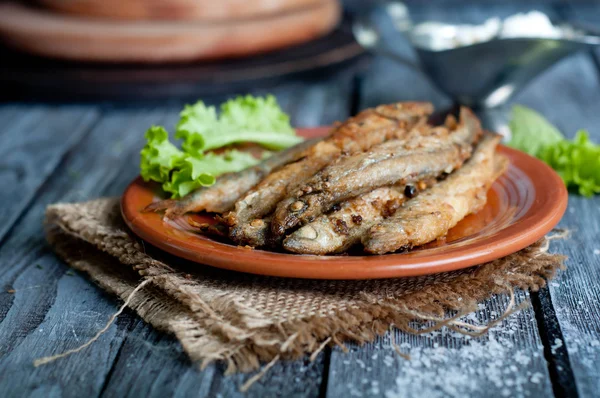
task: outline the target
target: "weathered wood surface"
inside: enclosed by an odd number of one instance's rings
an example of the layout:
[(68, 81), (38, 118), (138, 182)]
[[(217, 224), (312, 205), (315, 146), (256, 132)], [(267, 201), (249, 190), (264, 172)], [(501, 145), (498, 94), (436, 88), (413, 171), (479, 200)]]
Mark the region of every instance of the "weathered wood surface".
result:
[[(215, 391), (227, 396), (238, 395), (238, 388), (250, 375), (223, 378), (222, 367), (210, 367), (201, 373), (183, 355), (179, 344), (173, 337), (160, 334), (131, 314), (125, 316), (94, 344), (93, 349), (36, 369), (32, 365), (33, 359), (73, 348), (92, 336), (106, 321), (117, 305), (116, 300), (104, 294), (81, 276), (74, 275), (45, 247), (41, 223), (45, 206), (52, 202), (84, 200), (100, 196), (120, 194), (138, 171), (138, 153), (143, 143), (143, 131), (152, 124), (174, 126), (181, 104), (173, 105), (167, 104), (160, 107), (150, 107), (104, 110), (105, 115), (83, 139), (74, 145), (74, 139), (63, 139), (56, 142), (56, 152), (67, 154), (44, 185), (23, 217), (15, 226), (0, 249), (0, 262), (4, 265), (0, 272), (0, 353), (0, 374), (11, 383), (0, 382), (0, 396), (39, 394), (44, 396), (119, 395), (138, 396), (143, 392), (156, 396), (171, 394), (212, 396)], [(295, 124), (309, 126), (325, 124), (348, 117), (351, 77), (341, 76), (340, 80), (311, 85), (291, 84), (274, 91), (283, 107), (292, 114)], [(271, 396), (280, 391), (293, 391), (309, 396), (317, 394), (320, 388), (323, 362), (307, 363), (300, 362), (282, 364), (252, 390), (256, 396)], [(20, 139), (30, 146), (39, 136), (28, 136), (14, 126), (6, 140)], [(81, 108), (80, 114), (72, 113), (70, 117), (76, 120), (89, 113), (89, 108)], [(35, 163), (37, 154), (31, 150), (23, 161)], [(59, 128), (66, 130), (74, 122), (67, 117)], [(27, 119), (28, 112), (21, 112), (20, 118)], [(308, 384), (304, 375), (313, 375)], [(38, 118), (31, 122), (43, 125)], [(5, 114), (13, 114), (7, 106)], [(132, 357), (136, 359), (132, 369)]]
[[(568, 209), (559, 226), (571, 231), (571, 238), (556, 243), (553, 249), (568, 256), (567, 270), (559, 274), (556, 280), (549, 284), (550, 299), (555, 312), (561, 334), (555, 333), (550, 339), (549, 343), (554, 354), (558, 355), (566, 349), (577, 391), (581, 397), (596, 397), (600, 388), (600, 282), (600, 207), (600, 197), (584, 198), (577, 195), (570, 195)], [(587, 129), (595, 142), (600, 142), (600, 82), (598, 70), (590, 55), (581, 54), (562, 62), (537, 82), (517, 100), (542, 112), (568, 136), (572, 137), (578, 129)]]
[(0, 136), (2, 143), (0, 147), (0, 179), (3, 183), (0, 192), (0, 221), (0, 241), (11, 226), (31, 201), (39, 188), (57, 166), (67, 150), (83, 136), (98, 117), (98, 113), (94, 107), (79, 107), (75, 106), (57, 107), (38, 105), (40, 106), (10, 106), (3, 108), (0, 117), (4, 124)]
[[(343, 353), (340, 348), (335, 348), (332, 353), (329, 376), (328, 391), (331, 396), (396, 397), (454, 397), (477, 396), (551, 396), (552, 389), (544, 358), (542, 345), (537, 333), (537, 326), (532, 307), (504, 320), (482, 338), (471, 338), (446, 329), (417, 336), (396, 331), (364, 347), (351, 347), (350, 353)], [(469, 322), (484, 324), (498, 317), (504, 312), (508, 299), (496, 297), (488, 301), (484, 308), (466, 318)], [(528, 295), (521, 292), (518, 296), (518, 302), (528, 300)]]
[[(201, 372), (189, 362), (175, 338), (158, 332), (128, 311), (96, 342), (83, 352), (39, 368), (32, 368), (33, 359), (72, 348), (94, 335), (120, 304), (78, 274), (73, 273), (45, 247), (41, 223), (45, 205), (58, 201), (73, 201), (120, 193), (136, 171), (143, 130), (152, 124), (174, 125), (180, 105), (176, 101), (141, 107), (6, 105), (0, 106), (0, 181), (2, 185), (0, 219), (0, 338), (0, 396), (242, 396), (238, 389), (251, 375), (224, 376), (222, 366), (211, 366)], [(600, 385), (600, 246), (600, 198), (584, 199), (571, 194), (568, 213), (560, 225), (573, 231), (572, 238), (555, 244), (552, 249), (568, 254), (568, 269), (538, 295), (518, 294), (519, 301), (532, 302), (534, 306), (504, 321), (487, 336), (476, 340), (444, 331), (417, 336), (395, 332), (361, 348), (349, 345), (351, 353), (345, 354), (338, 348), (324, 350), (313, 364), (306, 360), (276, 364), (249, 392), (249, 396), (467, 396), (549, 396), (553, 394), (596, 396)], [(329, 81), (291, 82), (272, 90), (298, 126), (329, 124), (367, 106), (404, 99), (432, 100), (440, 109), (452, 104), (416, 72), (377, 57), (368, 71), (355, 78), (343, 75)], [(569, 136), (578, 128), (586, 128), (600, 142), (600, 92), (597, 63), (584, 53), (565, 61), (548, 71), (514, 100), (542, 111)], [(484, 3), (470, 7), (420, 7), (419, 12), (461, 14), (474, 23), (491, 14), (507, 15), (522, 9), (540, 8), (551, 15), (600, 21), (600, 8), (588, 5), (582, 8), (528, 1), (526, 6)], [(474, 322), (486, 322), (502, 313), (506, 299), (496, 297), (488, 302), (489, 310), (481, 310), (469, 319)], [(494, 113), (487, 119), (499, 125), (506, 121)], [(392, 340), (411, 360), (399, 355), (392, 345)], [(23, 185), (16, 185), (16, 177), (23, 177)]]

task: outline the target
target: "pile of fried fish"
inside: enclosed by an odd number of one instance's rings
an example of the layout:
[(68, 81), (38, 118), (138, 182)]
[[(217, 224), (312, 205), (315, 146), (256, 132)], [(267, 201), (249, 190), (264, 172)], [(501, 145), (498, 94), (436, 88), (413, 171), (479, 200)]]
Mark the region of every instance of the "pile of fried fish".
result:
[(483, 131), (477, 118), (469, 108), (461, 108), (458, 117), (448, 116), (443, 125), (433, 126), (427, 122), (434, 109), (429, 102), (402, 102), (368, 109), (334, 127), (327, 137), (306, 141), (273, 156), (259, 164), (240, 172), (222, 175), (214, 185), (200, 189), (179, 200), (165, 200), (150, 204), (148, 211), (165, 211), (165, 217), (174, 218), (189, 212), (220, 212), (221, 231), (237, 244), (256, 248), (281, 249), (294, 253), (323, 255), (344, 252), (360, 243), (367, 253), (381, 254), (406, 250), (441, 238), (464, 217), (481, 209), (486, 203), (487, 192), (493, 182), (507, 167), (507, 159), (494, 151), (500, 140), (499, 136)]

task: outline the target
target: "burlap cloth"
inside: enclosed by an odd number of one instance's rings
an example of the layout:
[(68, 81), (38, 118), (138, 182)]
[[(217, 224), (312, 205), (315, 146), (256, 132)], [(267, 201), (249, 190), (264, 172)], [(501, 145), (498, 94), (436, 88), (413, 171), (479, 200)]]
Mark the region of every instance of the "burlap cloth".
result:
[(414, 321), (426, 321), (434, 327), (445, 326), (468, 333), (481, 331), (461, 321), (458, 317), (476, 309), (478, 303), (495, 294), (512, 294), (515, 288), (537, 291), (561, 266), (563, 257), (547, 253), (548, 241), (545, 239), (513, 255), (467, 270), (415, 278), (357, 281), (298, 280), (258, 276), (224, 271), (182, 261), (150, 247), (131, 235), (121, 218), (118, 198), (106, 198), (83, 203), (50, 205), (46, 214), (47, 239), (58, 255), (74, 268), (85, 272), (104, 289), (120, 297), (145, 320), (157, 328), (174, 334), (192, 360), (205, 364), (215, 360), (228, 361), (228, 371), (247, 371), (259, 368), (261, 362), (282, 358), (293, 358), (316, 353), (327, 344), (340, 344), (348, 340), (360, 342), (370, 341), (393, 326), (407, 332), (416, 333)]

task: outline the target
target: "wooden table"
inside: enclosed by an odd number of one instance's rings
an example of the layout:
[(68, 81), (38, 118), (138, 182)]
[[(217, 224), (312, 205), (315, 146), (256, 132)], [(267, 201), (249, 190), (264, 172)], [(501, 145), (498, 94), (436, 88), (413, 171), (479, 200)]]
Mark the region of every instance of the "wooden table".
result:
[[(119, 195), (138, 171), (138, 153), (143, 144), (143, 131), (152, 124), (174, 126), (182, 102), (176, 98), (158, 103), (132, 104), (73, 104), (9, 103), (0, 105), (0, 289), (0, 396), (80, 397), (111, 396), (179, 396), (224, 397), (241, 396), (237, 388), (252, 375), (223, 376), (224, 367), (217, 364), (199, 372), (186, 357), (175, 338), (156, 331), (131, 311), (125, 311), (99, 340), (84, 351), (36, 369), (31, 365), (34, 359), (76, 347), (96, 333), (121, 303), (60, 261), (44, 242), (42, 222), (45, 205), (60, 201), (78, 201), (109, 195)], [(419, 337), (395, 332), (362, 347), (352, 346), (348, 354), (337, 348), (327, 349), (313, 362), (306, 360), (276, 364), (249, 392), (249, 396), (351, 397), (356, 396), (570, 396), (593, 397), (600, 391), (600, 197), (587, 199), (571, 194), (569, 208), (560, 226), (572, 230), (572, 238), (552, 244), (552, 250), (568, 255), (567, 269), (537, 294), (518, 293), (518, 299), (531, 305), (494, 328), (489, 335), (474, 340), (444, 330)], [(402, 100), (430, 100), (440, 108), (451, 104), (417, 73), (391, 61), (374, 57), (369, 67), (360, 73), (288, 82), (271, 89), (297, 126), (317, 126), (343, 119), (365, 107)], [(539, 110), (569, 136), (582, 127), (589, 130), (596, 143), (600, 141), (600, 54), (581, 53), (564, 60), (536, 80), (514, 100)], [(434, 17), (442, 12), (477, 21), (494, 14), (505, 15), (534, 7), (556, 17), (600, 23), (600, 5), (592, 3), (538, 3), (531, 5), (480, 2), (466, 6), (417, 6)], [(508, 299), (497, 296), (472, 317), (484, 322), (501, 313)], [(410, 359), (399, 356), (390, 345), (393, 338)], [(208, 102), (217, 103), (225, 98), (209, 98)], [(484, 114), (493, 123), (495, 115)]]

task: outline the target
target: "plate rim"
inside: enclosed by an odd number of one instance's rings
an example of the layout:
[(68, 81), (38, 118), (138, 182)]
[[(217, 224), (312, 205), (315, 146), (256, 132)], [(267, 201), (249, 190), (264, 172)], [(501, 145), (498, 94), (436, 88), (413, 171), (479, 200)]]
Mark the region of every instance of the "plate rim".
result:
[[(520, 221), (499, 230), (504, 231), (502, 236), (488, 236), (476, 242), (429, 253), (427, 249), (410, 253), (361, 256), (322, 256), (272, 252), (235, 246), (201, 237), (192, 244), (185, 240), (175, 239), (168, 234), (160, 214), (140, 212), (140, 206), (135, 206), (133, 198), (150, 188), (139, 176), (128, 185), (121, 199), (121, 210), (124, 221), (135, 235), (154, 246), (171, 254), (203, 265), (235, 271), (268, 276), (309, 279), (351, 280), (378, 279), (420, 276), (467, 268), (494, 260), (516, 252), (534, 243), (548, 233), (559, 222), (567, 208), (568, 194), (566, 187), (556, 172), (543, 162), (525, 153), (499, 144), (499, 151), (511, 159), (511, 167), (515, 167), (529, 177), (534, 189), (534, 202)], [(298, 129), (299, 133), (315, 136), (326, 131), (329, 127)], [(528, 168), (518, 167), (515, 163), (528, 163)], [(151, 225), (158, 223), (156, 217), (162, 227), (156, 228)], [(553, 201), (547, 197), (551, 195), (556, 197)], [(523, 225), (522, 221), (529, 221), (529, 225)]]

